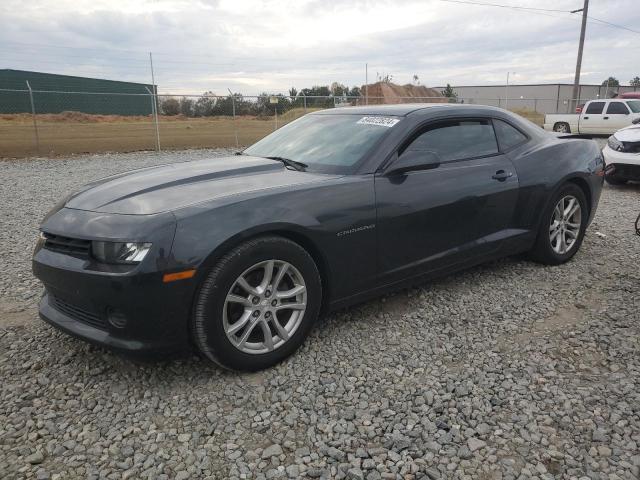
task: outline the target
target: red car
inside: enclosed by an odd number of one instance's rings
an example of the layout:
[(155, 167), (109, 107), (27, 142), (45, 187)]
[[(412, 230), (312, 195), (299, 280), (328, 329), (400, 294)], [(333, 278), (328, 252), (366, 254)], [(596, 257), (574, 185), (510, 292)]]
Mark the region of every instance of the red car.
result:
[(640, 91), (636, 92), (629, 92), (623, 93), (617, 96), (616, 98), (627, 99), (640, 99)]

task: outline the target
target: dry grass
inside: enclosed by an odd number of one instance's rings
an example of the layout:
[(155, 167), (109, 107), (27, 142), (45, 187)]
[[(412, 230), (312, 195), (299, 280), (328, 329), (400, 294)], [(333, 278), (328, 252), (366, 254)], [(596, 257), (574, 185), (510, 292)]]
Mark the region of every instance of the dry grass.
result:
[[(38, 129), (40, 141), (40, 152), (36, 148), (32, 116), (27, 114), (11, 115), (0, 115), (0, 158), (19, 158), (37, 155), (55, 156), (82, 153), (94, 153), (111, 151), (124, 152), (155, 149), (155, 128), (151, 117), (130, 117), (107, 115), (88, 115), (77, 112), (65, 112), (61, 114), (51, 115), (47, 114), (37, 115)], [(239, 145), (247, 145), (253, 143), (271, 132), (275, 129), (275, 118), (261, 119), (250, 117), (237, 117), (235, 121), (229, 117), (188, 118), (181, 116), (160, 116), (159, 124), (161, 147), (165, 149), (232, 147), (236, 145), (236, 131)], [(278, 127), (302, 115), (304, 111), (291, 111), (278, 119)]]
[(525, 108), (518, 108), (514, 109), (509, 110), (519, 115), (542, 127), (544, 123), (544, 114)]

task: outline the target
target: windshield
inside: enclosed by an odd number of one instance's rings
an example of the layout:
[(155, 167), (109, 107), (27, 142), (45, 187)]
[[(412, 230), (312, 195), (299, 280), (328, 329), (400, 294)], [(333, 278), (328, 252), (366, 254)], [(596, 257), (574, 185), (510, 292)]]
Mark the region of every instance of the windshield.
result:
[(248, 155), (264, 157), (281, 157), (303, 163), (308, 166), (307, 170), (326, 173), (348, 173), (364, 156), (394, 125), (400, 121), (400, 117), (384, 116), (368, 116), (349, 114), (316, 114), (305, 116), (284, 126), (256, 143), (242, 152)]
[(634, 101), (628, 101), (626, 102), (630, 109), (633, 113), (640, 113), (640, 100), (636, 100)]

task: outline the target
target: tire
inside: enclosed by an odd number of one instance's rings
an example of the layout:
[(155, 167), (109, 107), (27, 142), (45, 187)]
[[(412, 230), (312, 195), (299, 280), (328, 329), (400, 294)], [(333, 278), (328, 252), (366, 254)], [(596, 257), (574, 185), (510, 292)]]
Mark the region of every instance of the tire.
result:
[(564, 133), (571, 133), (570, 127), (568, 123), (564, 122), (559, 122), (555, 124), (554, 125), (553, 129), (555, 132)]
[[(271, 367), (289, 356), (298, 349), (308, 335), (320, 312), (322, 300), (322, 283), (316, 264), (306, 250), (296, 243), (280, 236), (264, 236), (242, 243), (220, 259), (203, 280), (194, 303), (192, 323), (192, 333), (194, 342), (201, 353), (210, 360), (227, 369), (243, 371), (254, 371)], [(279, 283), (271, 292), (271, 281)], [(265, 280), (267, 272), (271, 272), (270, 281)], [(296, 292), (287, 297), (281, 297), (289, 292)], [(280, 270), (285, 271), (279, 281)]]
[(613, 186), (618, 186), (625, 185), (628, 181), (627, 179), (619, 178), (621, 177), (609, 176), (605, 175), (605, 181), (609, 184)]
[[(530, 253), (530, 257), (537, 262), (549, 265), (558, 265), (566, 262), (574, 256), (581, 246), (584, 236), (589, 216), (589, 209), (584, 192), (576, 184), (568, 183), (561, 187), (553, 196), (551, 201), (543, 213), (534, 247)], [(574, 199), (580, 207), (579, 216), (576, 212), (565, 221), (557, 221), (560, 217), (560, 210), (559, 201), (564, 200), (567, 207), (566, 199)], [(566, 239), (564, 252), (561, 243), (563, 238)], [(580, 221), (579, 226), (575, 228), (578, 218)]]

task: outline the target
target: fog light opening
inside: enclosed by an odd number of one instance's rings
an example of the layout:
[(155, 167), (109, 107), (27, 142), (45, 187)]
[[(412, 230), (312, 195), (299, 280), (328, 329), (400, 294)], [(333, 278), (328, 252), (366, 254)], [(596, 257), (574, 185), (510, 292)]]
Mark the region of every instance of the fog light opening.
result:
[(107, 318), (109, 323), (116, 328), (124, 328), (127, 324), (127, 319), (125, 315), (121, 312), (117, 310), (111, 308), (107, 310)]

